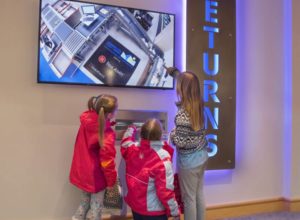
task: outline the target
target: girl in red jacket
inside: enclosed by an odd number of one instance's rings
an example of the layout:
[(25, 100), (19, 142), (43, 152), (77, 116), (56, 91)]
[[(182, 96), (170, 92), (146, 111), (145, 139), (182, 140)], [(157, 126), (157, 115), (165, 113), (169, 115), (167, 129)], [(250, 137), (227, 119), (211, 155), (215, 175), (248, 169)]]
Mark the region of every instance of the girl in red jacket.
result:
[(178, 205), (175, 198), (174, 187), (173, 182), (174, 176), (172, 168), (171, 156), (173, 153), (173, 149), (165, 142), (161, 142), (162, 130), (160, 122), (156, 119), (149, 119), (141, 128), (141, 141), (138, 143), (134, 142), (134, 136), (136, 132), (136, 128), (133, 126), (129, 126), (123, 137), (121, 144), (121, 152), (126, 164), (126, 176), (127, 192), (124, 192), (125, 196), (125, 200), (132, 210), (134, 220), (167, 220), (169, 215), (174, 217), (174, 219), (179, 219), (179, 212)]
[(91, 97), (88, 102), (88, 110), (82, 113), (80, 117), (80, 125), (75, 144), (72, 164), (70, 174), (70, 182), (83, 191), (80, 205), (71, 220), (83, 220), (87, 218), (91, 220), (97, 220), (101, 219), (101, 213), (103, 205), (104, 189), (108, 187), (112, 187), (116, 182), (115, 155), (116, 157), (115, 142), (115, 133), (111, 127), (112, 125), (111, 119), (113, 118), (118, 106), (116, 97), (109, 95), (101, 95), (97, 97)]

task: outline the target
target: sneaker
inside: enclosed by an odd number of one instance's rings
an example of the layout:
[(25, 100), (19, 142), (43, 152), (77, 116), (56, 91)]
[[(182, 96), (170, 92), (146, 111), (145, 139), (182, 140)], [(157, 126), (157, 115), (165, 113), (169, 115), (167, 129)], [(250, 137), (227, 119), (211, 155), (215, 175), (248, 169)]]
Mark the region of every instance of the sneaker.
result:
[(83, 206), (79, 206), (79, 207), (76, 211), (74, 215), (73, 217), (72, 215), (72, 220), (85, 220), (86, 212), (87, 214), (87, 208), (86, 210)]
[(86, 216), (86, 220), (100, 220), (101, 218), (101, 212), (97, 211), (93, 211), (93, 209), (91, 212), (90, 210)]

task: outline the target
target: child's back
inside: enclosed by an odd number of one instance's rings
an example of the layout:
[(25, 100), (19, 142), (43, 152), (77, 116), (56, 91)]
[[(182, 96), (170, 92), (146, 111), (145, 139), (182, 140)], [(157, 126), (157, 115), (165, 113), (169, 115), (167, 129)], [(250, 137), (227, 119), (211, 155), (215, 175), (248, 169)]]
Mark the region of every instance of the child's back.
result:
[(192, 220), (205, 220), (205, 209), (203, 189), (203, 178), (208, 158), (208, 153), (206, 148), (208, 144), (205, 136), (203, 103), (201, 95), (201, 90), (199, 80), (196, 74), (189, 72), (184, 72), (182, 73), (177, 73), (177, 79), (176, 88), (178, 99), (177, 105), (179, 108), (175, 118), (175, 127), (171, 133), (171, 140), (177, 149), (177, 158), (179, 181), (184, 207), (184, 213), (185, 219)]
[(121, 147), (122, 155), (126, 163), (126, 179), (128, 191), (124, 198), (133, 211), (133, 215), (158, 216), (165, 215), (178, 216), (179, 214), (178, 206), (175, 198), (173, 180), (174, 177), (172, 167), (171, 156), (174, 150), (166, 143), (158, 140), (152, 141), (143, 138), (138, 145), (134, 140), (134, 134), (136, 130), (134, 127), (129, 127), (124, 135)]
[(103, 204), (104, 191), (106, 187), (112, 187), (116, 181), (116, 173), (114, 160), (116, 155), (115, 145), (115, 134), (111, 127), (111, 121), (117, 108), (117, 98), (110, 95), (101, 95), (96, 97), (91, 97), (88, 102), (88, 110), (82, 113), (80, 117), (80, 125), (75, 143), (73, 158), (70, 173), (70, 182), (82, 191), (80, 204), (71, 220), (85, 220), (83, 219), (97, 220), (101, 219), (101, 215)]
[[(104, 173), (100, 166), (100, 162), (115, 157), (116, 151), (114, 145), (104, 147), (106, 148), (101, 150), (106, 152), (100, 152), (98, 137), (98, 114), (94, 111), (89, 110), (82, 113), (80, 117), (80, 123), (81, 123), (76, 139), (73, 158), (70, 175), (70, 181), (79, 188), (87, 192), (95, 193), (105, 188), (107, 184), (112, 185), (114, 184), (116, 176), (116, 172), (114, 167), (108, 171), (108, 175), (104, 176)], [(105, 138), (111, 140), (111, 142), (114, 142), (114, 132), (108, 124), (104, 132)], [(106, 123), (110, 123), (107, 120)], [(98, 156), (101, 154), (101, 157)]]

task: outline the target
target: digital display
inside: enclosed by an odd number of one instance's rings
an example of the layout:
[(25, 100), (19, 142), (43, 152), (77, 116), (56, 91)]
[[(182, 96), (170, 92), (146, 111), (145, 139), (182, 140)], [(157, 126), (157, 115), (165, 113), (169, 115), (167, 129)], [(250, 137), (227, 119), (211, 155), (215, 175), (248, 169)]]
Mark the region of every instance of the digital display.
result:
[(87, 62), (84, 67), (89, 70), (93, 75), (103, 82), (108, 85), (125, 85), (128, 81), (134, 72), (136, 68), (139, 63), (140, 59), (119, 43), (111, 37), (107, 37), (106, 39)]
[(81, 7), (84, 14), (91, 14), (95, 13), (95, 6), (93, 5), (85, 5), (87, 6), (83, 6)]
[(173, 78), (166, 73), (165, 67), (174, 66), (174, 33), (175, 18), (173, 14), (150, 11), (132, 8), (128, 8), (96, 3), (88, 3), (77, 1), (40, 0), (40, 8), (38, 66), (38, 83), (45, 83), (72, 84), (131, 87), (169, 89), (174, 87)]

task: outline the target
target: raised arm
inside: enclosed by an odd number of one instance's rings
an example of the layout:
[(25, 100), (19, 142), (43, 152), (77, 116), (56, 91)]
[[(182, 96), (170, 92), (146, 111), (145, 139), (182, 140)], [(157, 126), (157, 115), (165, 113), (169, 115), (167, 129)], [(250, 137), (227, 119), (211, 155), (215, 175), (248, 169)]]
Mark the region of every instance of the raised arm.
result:
[(135, 147), (137, 146), (135, 142), (135, 134), (137, 129), (136, 128), (134, 125), (132, 125), (128, 127), (123, 136), (121, 143), (121, 153), (124, 159), (126, 159), (128, 155), (128, 152), (131, 147)]
[(166, 67), (166, 70), (167, 74), (168, 74), (174, 78), (178, 77), (179, 74), (180, 76), (180, 71), (175, 67)]

